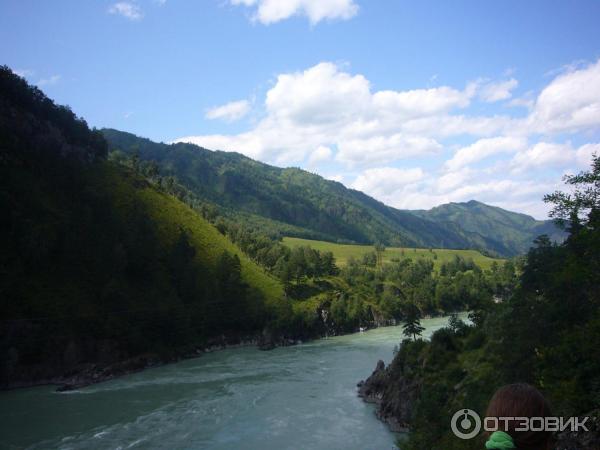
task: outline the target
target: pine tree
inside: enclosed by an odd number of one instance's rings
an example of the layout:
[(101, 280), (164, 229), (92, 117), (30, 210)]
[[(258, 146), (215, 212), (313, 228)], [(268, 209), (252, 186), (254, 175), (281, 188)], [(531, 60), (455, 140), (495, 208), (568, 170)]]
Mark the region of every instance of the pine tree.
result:
[(416, 341), (418, 336), (420, 337), (425, 328), (421, 326), (420, 319), (420, 311), (414, 303), (410, 303), (406, 309), (405, 314), (405, 318), (403, 328), (403, 334), (408, 338), (412, 337)]

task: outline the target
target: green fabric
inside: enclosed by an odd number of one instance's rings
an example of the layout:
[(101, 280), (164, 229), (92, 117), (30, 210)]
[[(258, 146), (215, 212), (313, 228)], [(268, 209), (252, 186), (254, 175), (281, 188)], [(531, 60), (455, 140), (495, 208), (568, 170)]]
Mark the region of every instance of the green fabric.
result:
[(485, 445), (487, 450), (497, 450), (514, 449), (516, 448), (513, 441), (512, 437), (508, 434), (501, 431), (497, 431), (492, 434), (488, 440)]

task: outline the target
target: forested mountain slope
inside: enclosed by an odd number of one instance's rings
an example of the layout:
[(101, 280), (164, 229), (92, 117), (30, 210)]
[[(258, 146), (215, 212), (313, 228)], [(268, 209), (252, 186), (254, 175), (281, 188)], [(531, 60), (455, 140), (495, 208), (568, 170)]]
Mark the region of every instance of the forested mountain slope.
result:
[(371, 243), (382, 242), (391, 246), (476, 249), (503, 256), (511, 256), (525, 252), (538, 234), (546, 233), (554, 235), (557, 231), (552, 223), (536, 221), (530, 217), (475, 202), (479, 207), (454, 208), (454, 204), (440, 206), (430, 211), (404, 211), (387, 206), (363, 193), (297, 168), (279, 168), (255, 161), (237, 153), (208, 150), (195, 145), (182, 143), (172, 144), (156, 143), (132, 134), (105, 128), (103, 133), (110, 145), (110, 150), (123, 157), (139, 156), (141, 160), (154, 161), (158, 164), (161, 174), (173, 177), (200, 198), (218, 205), (230, 215), (245, 214), (244, 220), (251, 222), (261, 218), (260, 225), (283, 235), (348, 243)]
[[(359, 191), (348, 189), (341, 184), (296, 168), (283, 169), (258, 162), (237, 153), (212, 151), (190, 144), (179, 143), (170, 145), (151, 141), (131, 134), (104, 128), (103, 133), (110, 145), (110, 149), (130, 155), (137, 154), (143, 160), (153, 160), (159, 164), (161, 175), (175, 176), (179, 182), (199, 197), (228, 209), (248, 213), (270, 219), (270, 226), (292, 236), (346, 242), (370, 243), (381, 241), (390, 245), (407, 246), (464, 248), (472, 246), (469, 239), (453, 225), (442, 226), (409, 213), (391, 208)], [(294, 229), (282, 229), (281, 224), (293, 225)]]
[(94, 367), (104, 367), (141, 355), (163, 359), (188, 352), (225, 336), (232, 340), (260, 334), (265, 327), (276, 321), (284, 328), (292, 306), (285, 300), (282, 284), (253, 262), (213, 226), (183, 203), (162, 191), (127, 168), (106, 161), (107, 145), (101, 133), (91, 130), (66, 107), (57, 106), (40, 91), (3, 67), (0, 71), (0, 275), (0, 386), (46, 381)]
[(552, 241), (562, 242), (566, 234), (556, 226), (553, 221), (548, 220), (544, 221), (537, 220), (528, 215), (509, 211), (473, 200), (463, 203), (451, 203), (438, 206), (428, 210), (421, 210), (409, 211), (418, 216), (433, 221), (443, 226), (445, 224), (456, 225), (466, 232), (470, 233), (470, 239), (477, 239), (473, 236), (481, 236), (481, 243), (485, 242), (493, 247), (500, 254), (511, 255), (525, 253), (531, 246), (535, 238), (543, 234), (548, 235)]

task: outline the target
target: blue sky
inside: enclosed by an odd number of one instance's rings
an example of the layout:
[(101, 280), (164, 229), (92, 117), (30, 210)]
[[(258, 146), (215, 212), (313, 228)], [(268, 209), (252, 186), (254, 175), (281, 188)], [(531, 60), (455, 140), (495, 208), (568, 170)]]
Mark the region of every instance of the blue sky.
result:
[(548, 208), (540, 201), (543, 194), (561, 186), (561, 175), (586, 168), (593, 152), (600, 150), (600, 1), (467, 1), (265, 0), (89, 0), (57, 1), (1, 0), (0, 5), (0, 60), (41, 88), (59, 103), (68, 104), (92, 126), (117, 128), (161, 141), (188, 140), (210, 148), (238, 151), (256, 159), (282, 166), (299, 166), (363, 191), (399, 208), (427, 208), (450, 201), (478, 200), (544, 218)]

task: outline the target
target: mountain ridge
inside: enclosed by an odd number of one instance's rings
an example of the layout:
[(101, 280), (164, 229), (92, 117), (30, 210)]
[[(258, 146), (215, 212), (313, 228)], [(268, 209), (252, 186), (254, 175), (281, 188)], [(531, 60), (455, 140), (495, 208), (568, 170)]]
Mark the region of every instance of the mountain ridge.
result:
[[(157, 162), (163, 175), (176, 177), (179, 182), (200, 198), (213, 203), (231, 215), (248, 214), (260, 217), (264, 224), (281, 235), (346, 243), (372, 244), (378, 242), (394, 246), (463, 249), (476, 249), (492, 255), (509, 256), (525, 253), (539, 234), (548, 234), (561, 241), (563, 236), (551, 221), (539, 221), (525, 214), (508, 211), (473, 200), (465, 203), (451, 203), (447, 205), (472, 205), (468, 207), (453, 207), (451, 215), (445, 204), (428, 210), (405, 210), (393, 208), (359, 191), (299, 168), (279, 168), (247, 157), (240, 153), (211, 150), (188, 143), (157, 143), (134, 134), (112, 129), (101, 130), (113, 153), (125, 158), (137, 154), (141, 160)], [(472, 218), (477, 205), (486, 205), (477, 212), (488, 218), (477, 221)], [(470, 226), (464, 226), (464, 218), (468, 219)], [(280, 224), (285, 224), (292, 228), (286, 229)]]

